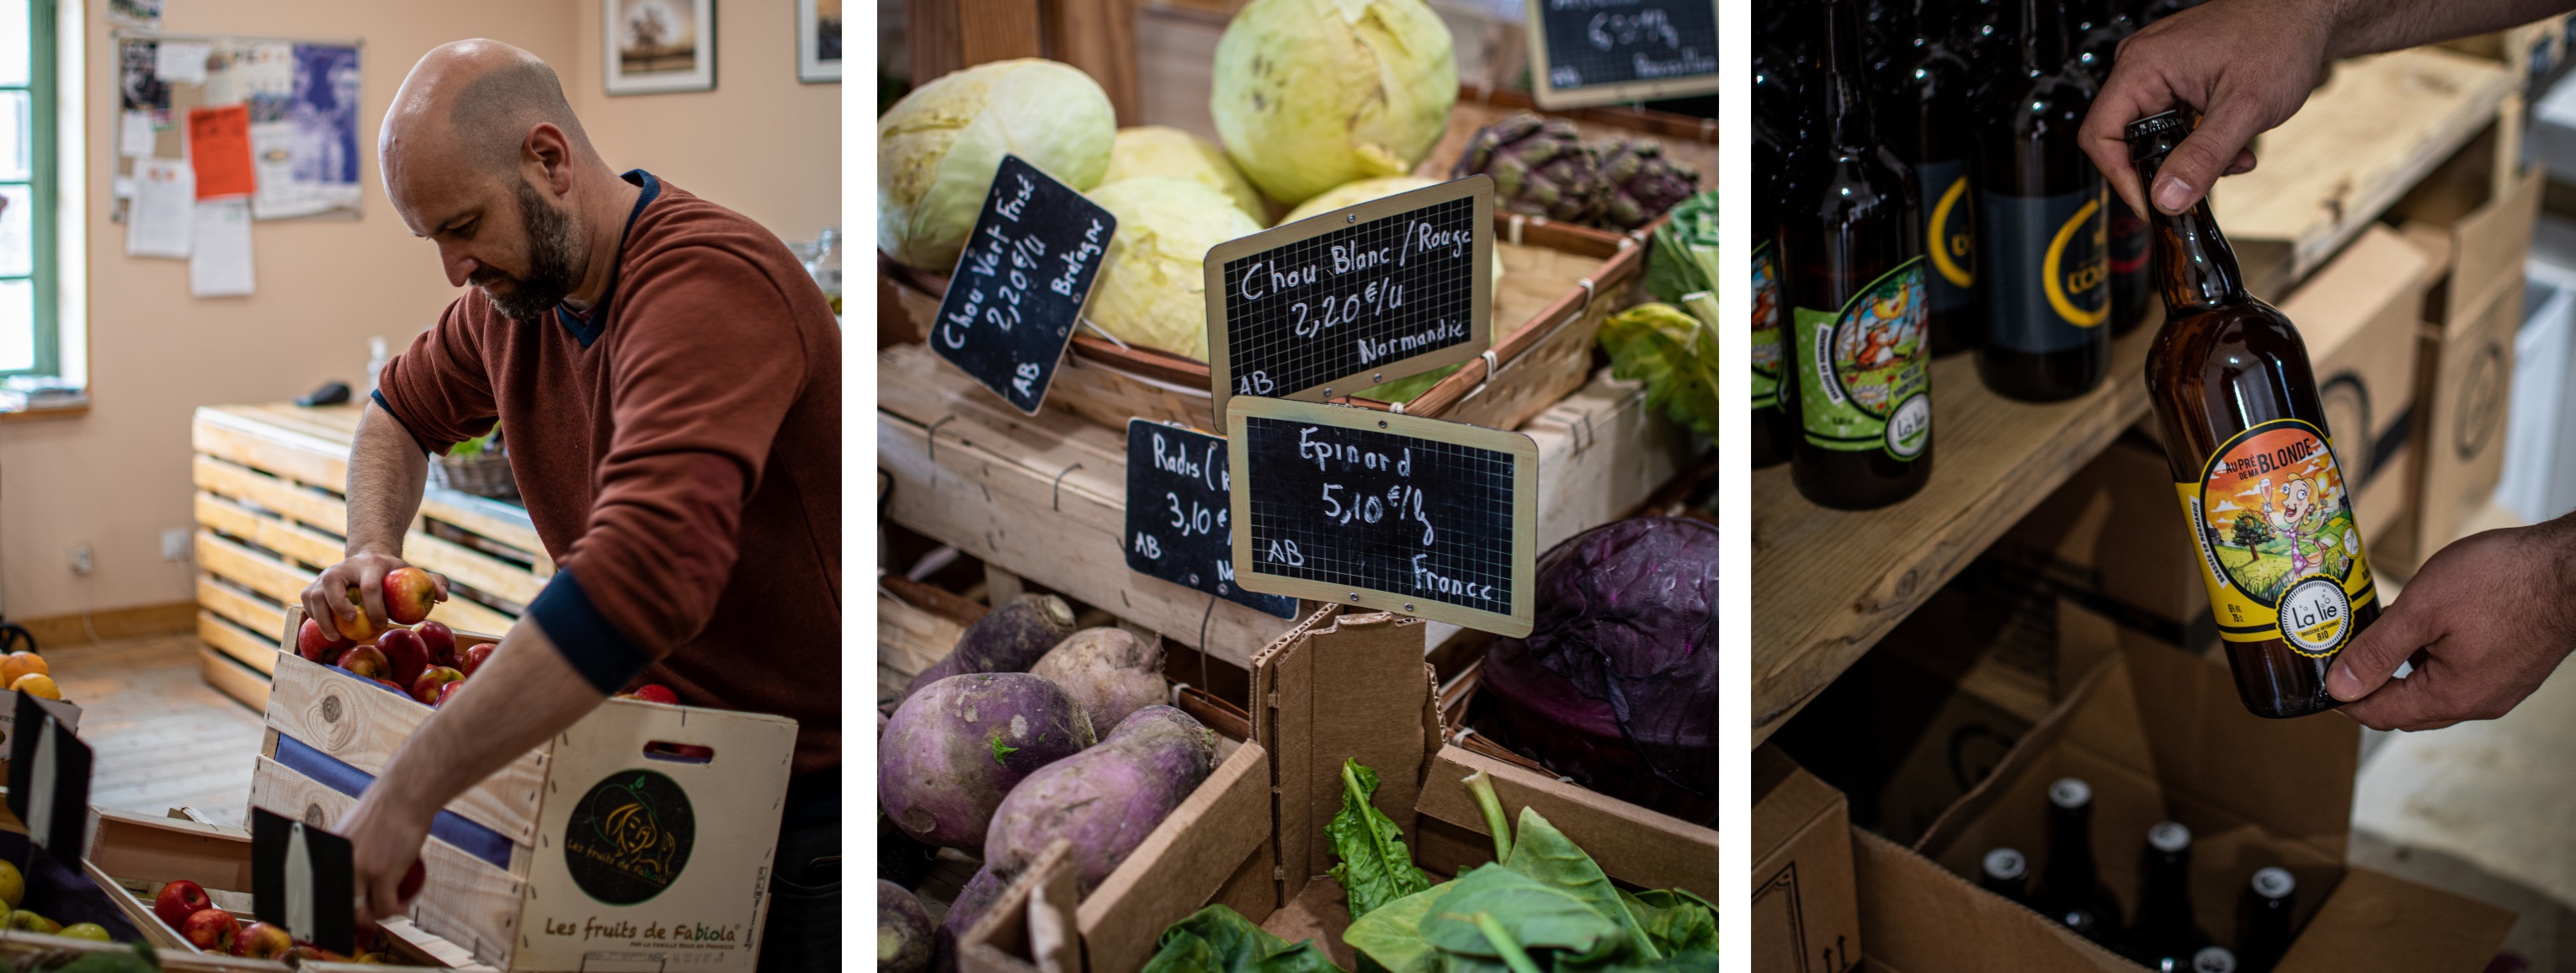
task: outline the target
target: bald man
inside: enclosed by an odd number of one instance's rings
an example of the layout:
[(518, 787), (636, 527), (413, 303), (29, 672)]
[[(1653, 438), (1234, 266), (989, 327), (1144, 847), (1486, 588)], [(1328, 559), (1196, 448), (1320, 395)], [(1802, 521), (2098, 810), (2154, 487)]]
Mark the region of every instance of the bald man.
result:
[(381, 373), (348, 461), (346, 556), (302, 594), (307, 612), (385, 620), (380, 579), (398, 566), (425, 480), (428, 454), (499, 428), (527, 511), (557, 570), (487, 662), (411, 737), (339, 826), (353, 841), (362, 910), (376, 918), (404, 912), (397, 882), (419, 854), (436, 810), (617, 693), (647, 682), (670, 686), (684, 704), (784, 715), (799, 723), (759, 969), (838, 967), (840, 331), (821, 291), (772, 232), (639, 169), (616, 173), (588, 142), (551, 69), (526, 51), (479, 39), (444, 45), (422, 58), (396, 92), (378, 147), (388, 197), (408, 229), (434, 244), (450, 283), (472, 286)]

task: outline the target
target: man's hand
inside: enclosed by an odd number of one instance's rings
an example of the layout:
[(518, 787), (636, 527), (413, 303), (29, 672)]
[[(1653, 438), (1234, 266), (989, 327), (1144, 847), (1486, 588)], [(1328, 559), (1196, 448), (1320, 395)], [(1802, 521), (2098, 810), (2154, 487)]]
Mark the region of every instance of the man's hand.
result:
[[(302, 593), (302, 604), (308, 616), (317, 620), (328, 618), (352, 620), (362, 609), (372, 628), (379, 631), (388, 627), (388, 617), (384, 604), (382, 584), (384, 576), (409, 564), (397, 555), (373, 552), (359, 552), (322, 571)], [(447, 580), (433, 571), (430, 575), (437, 590), (436, 600), (445, 601), (449, 597)], [(352, 586), (358, 591), (362, 604), (352, 605), (346, 593)]]
[(422, 807), (387, 798), (384, 788), (370, 788), (346, 817), (339, 822), (342, 835), (352, 842), (353, 885), (357, 896), (358, 927), (368, 928), (385, 919), (406, 915), (409, 902), (400, 886), (407, 872), (419, 860), (436, 807)]
[(2198, 128), (2167, 157), (2149, 194), (2158, 211), (2181, 214), (2203, 199), (2218, 177), (2252, 170), (2256, 161), (2246, 147), (2256, 134), (2281, 124), (2299, 109), (2324, 73), (2334, 22), (2327, 5), (2307, 0), (2214, 0), (2153, 23), (2120, 43), (2111, 70), (2080, 130), (2079, 140), (2096, 165), (2135, 213), (2149, 213), (2130, 156), (2124, 128), (2131, 122), (2172, 109), (2189, 107), (2203, 113)]
[[(2430, 730), (2469, 720), (2500, 718), (2536, 690), (2576, 644), (2576, 606), (2568, 598), (2576, 577), (2576, 516), (2532, 527), (2484, 532), (2450, 545), (2432, 557), (2379, 619), (2348, 646), (2328, 672), (2327, 686), (2346, 716), (2380, 730)], [(2413, 661), (2414, 671), (2405, 679), (2391, 679), (2400, 662)]]

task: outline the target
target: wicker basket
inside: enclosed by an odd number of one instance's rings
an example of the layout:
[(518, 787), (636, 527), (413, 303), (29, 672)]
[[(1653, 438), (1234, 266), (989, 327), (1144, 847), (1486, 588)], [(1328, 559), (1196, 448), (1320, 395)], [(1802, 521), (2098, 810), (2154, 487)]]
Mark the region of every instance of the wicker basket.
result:
[(493, 499), (516, 500), (519, 496), (506, 452), (488, 452), (466, 457), (433, 455), (428, 480), (432, 486)]

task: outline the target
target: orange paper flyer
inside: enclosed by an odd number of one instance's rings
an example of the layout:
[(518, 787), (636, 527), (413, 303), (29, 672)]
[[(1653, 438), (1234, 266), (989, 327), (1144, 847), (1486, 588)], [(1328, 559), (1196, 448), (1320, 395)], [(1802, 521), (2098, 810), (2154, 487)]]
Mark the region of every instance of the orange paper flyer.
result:
[(256, 187), (248, 129), (248, 107), (237, 104), (220, 107), (190, 108), (187, 119), (189, 151), (195, 174), (197, 200), (252, 194)]

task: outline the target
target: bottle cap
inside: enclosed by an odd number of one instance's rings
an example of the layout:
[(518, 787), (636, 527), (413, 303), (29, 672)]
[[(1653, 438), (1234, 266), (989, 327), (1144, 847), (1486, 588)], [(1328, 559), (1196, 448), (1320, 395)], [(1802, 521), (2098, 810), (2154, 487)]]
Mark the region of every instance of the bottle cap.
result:
[(2193, 127), (2186, 111), (2178, 109), (2168, 111), (2131, 122), (2125, 128), (2125, 138), (2132, 142), (2145, 138), (2169, 132), (2187, 132)]
[(2188, 827), (2178, 822), (2166, 821), (2153, 826), (2148, 833), (2148, 844), (2158, 851), (2170, 854), (2182, 852), (2190, 846), (2192, 836)]
[(2018, 880), (2026, 874), (2026, 859), (2016, 848), (2000, 847), (1988, 851), (1983, 858), (1982, 867), (1986, 876), (1999, 880)]
[(2049, 797), (2054, 806), (2072, 810), (2088, 806), (2092, 798), (2092, 793), (2088, 783), (2078, 778), (2069, 777), (2056, 780), (2049, 789)]
[(2236, 958), (2230, 951), (2222, 947), (2210, 946), (2202, 949), (2193, 956), (2191, 963), (2192, 973), (2235, 973), (2237, 966)]
[(2266, 867), (2253, 874), (2251, 888), (2259, 895), (2268, 899), (2282, 899), (2295, 892), (2296, 882), (2291, 873), (2279, 867)]

